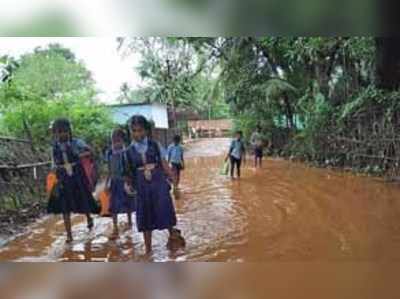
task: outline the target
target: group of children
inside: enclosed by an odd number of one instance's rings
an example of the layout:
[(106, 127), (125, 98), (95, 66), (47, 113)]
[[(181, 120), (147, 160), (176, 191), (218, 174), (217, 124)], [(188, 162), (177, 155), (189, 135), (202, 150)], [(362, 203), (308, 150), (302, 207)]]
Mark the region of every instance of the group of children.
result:
[[(109, 195), (110, 200), (109, 211), (113, 219), (113, 237), (118, 237), (118, 214), (127, 214), (129, 227), (133, 226), (132, 213), (136, 211), (136, 220), (137, 230), (143, 234), (147, 254), (152, 251), (152, 231), (157, 230), (168, 230), (170, 235), (167, 247), (185, 246), (185, 242), (180, 231), (176, 228), (177, 220), (171, 192), (171, 181), (175, 190), (179, 187), (180, 173), (185, 167), (183, 150), (180, 136), (175, 136), (174, 141), (169, 147), (167, 151), (158, 143), (152, 139), (151, 124), (142, 115), (135, 115), (129, 121), (129, 136), (128, 141), (124, 130), (119, 128), (112, 131), (111, 136), (111, 146), (106, 155), (108, 169), (105, 184), (105, 190)], [(94, 225), (92, 214), (100, 213), (100, 208), (93, 195), (96, 184), (96, 180), (93, 174), (93, 167), (87, 160), (94, 156), (91, 149), (83, 140), (73, 137), (71, 124), (68, 119), (58, 119), (52, 123), (53, 142), (52, 153), (53, 167), (55, 179), (54, 184), (49, 193), (48, 213), (63, 215), (68, 244), (73, 241), (71, 222), (71, 214), (75, 213), (86, 215), (88, 230), (92, 229)], [(243, 139), (243, 133), (238, 131), (230, 146), (226, 161), (231, 161), (230, 174), (233, 179), (235, 170), (239, 179), (241, 175), (241, 165), (245, 162), (246, 150)], [(261, 135), (261, 128), (257, 126), (257, 130), (251, 137), (251, 143), (254, 147), (255, 155), (255, 167), (261, 166), (263, 155), (263, 143)]]
[[(241, 176), (241, 168), (242, 164), (246, 162), (246, 151), (245, 144), (243, 138), (243, 131), (237, 131), (234, 138), (231, 142), (228, 154), (225, 159), (226, 162), (230, 161), (230, 175), (233, 180), (234, 178), (235, 168), (236, 170), (236, 174), (239, 179)], [(250, 139), (250, 143), (254, 149), (254, 168), (262, 167), (262, 161), (263, 159), (265, 142), (261, 132), (261, 126), (258, 125), (255, 132), (252, 135)]]
[[(146, 251), (149, 254), (152, 250), (152, 231), (157, 230), (168, 230), (170, 235), (168, 247), (184, 246), (185, 242), (180, 231), (176, 228), (177, 220), (171, 193), (171, 181), (176, 189), (180, 179), (180, 172), (184, 167), (183, 149), (180, 143), (180, 137), (176, 135), (166, 154), (162, 146), (151, 138), (151, 126), (144, 116), (134, 115), (129, 122), (130, 145), (126, 144), (125, 130), (115, 129), (111, 135), (111, 148), (107, 151), (106, 158), (108, 166), (108, 172), (106, 182), (106, 189), (110, 195), (110, 212), (113, 218), (114, 230), (113, 236), (118, 236), (118, 214), (128, 214), (128, 225), (132, 226), (132, 213), (136, 211), (136, 220), (137, 230), (143, 233)], [(71, 213), (86, 214), (88, 230), (93, 228), (93, 219), (90, 215), (99, 213), (99, 207), (93, 196), (93, 189), (95, 184), (91, 184), (90, 176), (87, 172), (82, 162), (84, 158), (92, 155), (91, 149), (84, 141), (73, 137), (71, 123), (66, 119), (58, 119), (51, 124), (54, 139), (52, 152), (56, 183), (52, 189), (48, 206), (48, 213), (63, 214), (67, 238), (67, 242), (72, 242)]]

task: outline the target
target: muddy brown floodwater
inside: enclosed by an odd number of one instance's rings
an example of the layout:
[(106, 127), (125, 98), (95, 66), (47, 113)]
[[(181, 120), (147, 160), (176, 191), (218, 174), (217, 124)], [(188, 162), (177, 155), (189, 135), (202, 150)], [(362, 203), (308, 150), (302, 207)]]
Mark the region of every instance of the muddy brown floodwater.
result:
[[(353, 261), (387, 261), (400, 260), (400, 188), (393, 184), (386, 184), (375, 179), (321, 169), (310, 168), (305, 165), (277, 159), (266, 159), (262, 169), (254, 170), (251, 162), (245, 166), (242, 179), (233, 181), (219, 174), (224, 152), (228, 147), (229, 139), (205, 139), (189, 146), (187, 168), (184, 173), (180, 194), (175, 202), (179, 219), (179, 223), (187, 242), (187, 247), (182, 251), (171, 253), (165, 247), (168, 233), (162, 232), (155, 233), (153, 257), (145, 257), (142, 236), (135, 231), (125, 228), (119, 240), (110, 240), (112, 229), (111, 219), (97, 217), (94, 232), (88, 233), (81, 217), (74, 218), (73, 232), (76, 239), (72, 245), (66, 247), (62, 219), (49, 217), (42, 220), (30, 228), (28, 233), (11, 242), (0, 250), (0, 260), (33, 261), (240, 261)], [(121, 215), (121, 222), (126, 219)]]

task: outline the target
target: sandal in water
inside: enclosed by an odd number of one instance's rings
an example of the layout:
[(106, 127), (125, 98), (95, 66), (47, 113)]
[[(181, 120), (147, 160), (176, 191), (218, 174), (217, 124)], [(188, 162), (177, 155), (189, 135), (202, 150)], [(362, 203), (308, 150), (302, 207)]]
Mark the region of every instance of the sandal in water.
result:
[(170, 236), (168, 240), (167, 247), (170, 250), (177, 250), (186, 246), (186, 242), (179, 229), (173, 228), (175, 229), (172, 229)]

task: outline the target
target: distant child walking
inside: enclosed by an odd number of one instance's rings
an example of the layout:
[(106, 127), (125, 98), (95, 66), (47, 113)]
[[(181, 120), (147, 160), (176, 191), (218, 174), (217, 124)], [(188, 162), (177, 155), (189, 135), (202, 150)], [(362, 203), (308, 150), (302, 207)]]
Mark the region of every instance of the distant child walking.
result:
[(240, 178), (241, 176), (241, 166), (243, 161), (244, 163), (246, 159), (245, 154), (246, 154), (245, 150), (245, 146), (244, 143), (242, 139), (243, 135), (242, 131), (237, 131), (234, 140), (232, 140), (229, 151), (227, 158), (226, 156), (226, 161), (230, 160), (231, 165), (230, 170), (232, 180), (234, 177), (234, 173), (235, 167), (237, 172), (237, 177)]
[(185, 166), (184, 161), (184, 150), (181, 144), (181, 136), (177, 135), (174, 137), (174, 141), (173, 143), (169, 145), (167, 153), (168, 158), (168, 164), (169, 162), (176, 178), (176, 183), (174, 187), (176, 189), (179, 187), (181, 171), (184, 170)]
[(133, 191), (130, 185), (129, 187), (124, 179), (124, 168), (126, 164), (125, 137), (125, 132), (121, 129), (114, 129), (111, 135), (111, 148), (107, 153), (108, 171), (108, 175), (106, 183), (106, 187), (110, 195), (110, 211), (113, 217), (114, 232), (113, 233), (114, 237), (117, 237), (119, 233), (118, 224), (118, 214), (126, 213), (129, 227), (132, 227), (132, 214), (135, 210), (135, 200)]
[(184, 246), (184, 240), (180, 234), (180, 231), (174, 228), (177, 224), (177, 220), (173, 203), (170, 193), (170, 186), (167, 180), (168, 175), (174, 181), (175, 177), (163, 155), (161, 150), (159, 144), (147, 136), (148, 129), (150, 126), (146, 118), (140, 115), (136, 115), (131, 118), (129, 123), (131, 134), (132, 143), (127, 150), (127, 175), (131, 180), (137, 191), (137, 200), (136, 219), (138, 231), (144, 234), (146, 253), (152, 252), (152, 231), (169, 229), (170, 237), (167, 245), (170, 249), (174, 240), (179, 240), (182, 246)]
[(264, 145), (262, 136), (261, 131), (261, 127), (257, 126), (256, 130), (252, 135), (250, 139), (250, 142), (254, 149), (254, 164), (255, 168), (260, 167), (261, 169), (262, 165)]
[(67, 235), (67, 244), (73, 241), (71, 226), (71, 213), (85, 214), (87, 218), (87, 226), (90, 231), (93, 227), (93, 220), (90, 214), (100, 212), (89, 188), (90, 184), (81, 163), (81, 159), (91, 155), (91, 151), (89, 147), (83, 140), (72, 137), (72, 132), (71, 125), (68, 119), (58, 119), (53, 122), (52, 128), (54, 139), (52, 151), (52, 159), (55, 170), (57, 183), (52, 191), (48, 205), (48, 212), (54, 214), (62, 214), (64, 218), (64, 222)]

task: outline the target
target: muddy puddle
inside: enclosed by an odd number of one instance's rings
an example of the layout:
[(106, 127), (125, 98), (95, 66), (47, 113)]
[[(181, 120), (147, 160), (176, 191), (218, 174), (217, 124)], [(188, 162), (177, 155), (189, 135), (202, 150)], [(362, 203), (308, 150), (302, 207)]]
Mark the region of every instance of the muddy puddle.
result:
[(277, 159), (266, 159), (262, 169), (254, 170), (250, 162), (244, 167), (242, 180), (232, 180), (219, 174), (225, 149), (230, 141), (223, 139), (205, 140), (189, 146), (187, 166), (183, 176), (181, 189), (175, 201), (179, 223), (187, 242), (187, 248), (177, 252), (169, 252), (165, 246), (168, 236), (167, 232), (155, 232), (154, 253), (149, 257), (145, 257), (142, 236), (126, 225), (125, 217), (121, 214), (122, 232), (119, 239), (111, 241), (112, 221), (108, 218), (96, 218), (94, 230), (89, 233), (82, 218), (75, 216), (73, 230), (75, 241), (66, 247), (62, 218), (47, 217), (31, 227), (29, 233), (14, 240), (0, 250), (0, 260), (27, 261), (219, 261), (259, 262), (266, 261), (391, 261), (400, 259), (400, 187), (393, 184), (385, 184), (374, 179), (308, 167), (304, 165)]

